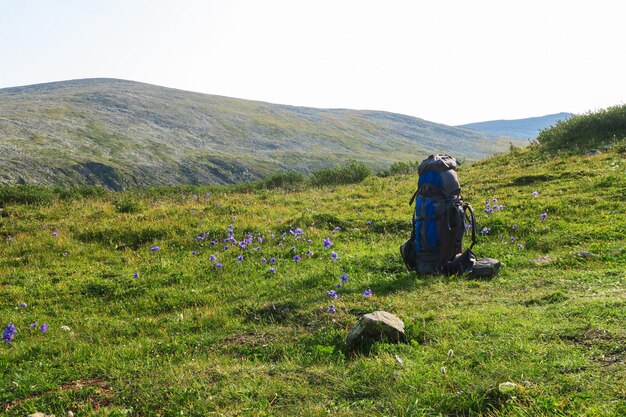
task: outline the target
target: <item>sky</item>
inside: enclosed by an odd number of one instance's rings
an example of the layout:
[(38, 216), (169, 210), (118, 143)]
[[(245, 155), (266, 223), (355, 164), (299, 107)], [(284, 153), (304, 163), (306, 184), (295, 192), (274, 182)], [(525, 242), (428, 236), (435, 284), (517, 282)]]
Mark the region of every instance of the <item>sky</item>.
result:
[(379, 110), (400, 113), (451, 125), (501, 119), (515, 119), (564, 112), (582, 113), (624, 103), (626, 96), (626, 3), (621, 0), (426, 0), (173, 0), (0, 0), (0, 88), (82, 78), (119, 78), (204, 93), (301, 106)]

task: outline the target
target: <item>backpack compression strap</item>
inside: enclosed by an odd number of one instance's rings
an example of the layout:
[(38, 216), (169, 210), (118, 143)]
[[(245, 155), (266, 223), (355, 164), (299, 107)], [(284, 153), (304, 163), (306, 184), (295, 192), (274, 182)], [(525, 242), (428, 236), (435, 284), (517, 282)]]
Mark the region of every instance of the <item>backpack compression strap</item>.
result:
[[(477, 242), (476, 235), (476, 219), (475, 214), (473, 209), (469, 203), (464, 203), (463, 205), (463, 209), (465, 214), (466, 220), (470, 222), (471, 226), (471, 236), (472, 242), (470, 247), (470, 251), (472, 249)], [(468, 212), (469, 210), (469, 214), (468, 216)]]

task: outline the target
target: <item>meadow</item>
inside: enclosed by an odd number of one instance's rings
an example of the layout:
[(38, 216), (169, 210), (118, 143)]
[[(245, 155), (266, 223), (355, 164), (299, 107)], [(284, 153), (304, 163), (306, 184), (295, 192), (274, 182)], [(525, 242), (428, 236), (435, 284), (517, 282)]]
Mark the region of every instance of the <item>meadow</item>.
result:
[[(459, 168), (464, 199), (473, 205), (478, 215), (479, 242), (474, 250), (479, 257), (499, 258), (503, 265), (498, 276), (488, 281), (464, 277), (418, 276), (405, 270), (397, 248), (410, 234), (411, 207), (407, 204), (416, 187), (416, 175), (369, 176), (359, 184), (307, 186), (297, 190), (189, 187), (84, 196), (4, 203), (0, 213), (0, 322), (6, 343), (0, 344), (0, 415), (23, 416), (37, 411), (64, 416), (71, 410), (74, 415), (341, 416), (624, 416), (626, 410), (626, 146), (622, 140), (593, 155), (549, 151), (536, 144)], [(406, 325), (406, 342), (395, 344), (382, 341), (353, 352), (345, 347), (347, 332), (360, 315), (381, 309), (399, 316)]]

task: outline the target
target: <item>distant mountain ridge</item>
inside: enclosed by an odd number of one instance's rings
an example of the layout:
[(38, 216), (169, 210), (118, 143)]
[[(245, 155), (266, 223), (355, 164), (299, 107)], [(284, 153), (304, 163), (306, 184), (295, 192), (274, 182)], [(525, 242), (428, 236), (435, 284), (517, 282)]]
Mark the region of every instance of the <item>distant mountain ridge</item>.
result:
[(536, 117), (508, 120), (497, 120), (480, 122), (461, 125), (456, 127), (468, 128), (491, 134), (510, 137), (522, 140), (525, 139), (532, 139), (536, 138), (540, 131), (556, 123), (557, 121), (566, 119), (572, 116), (572, 113), (560, 113)]
[(320, 109), (273, 104), (184, 91), (118, 79), (85, 79), (0, 89), (0, 183), (28, 183), (66, 186), (84, 184), (105, 186), (114, 190), (140, 186), (231, 183), (259, 178), (280, 171), (294, 170), (305, 173), (351, 160), (361, 161), (374, 169), (384, 168), (393, 162), (418, 160), (432, 153), (449, 153), (460, 159), (476, 160), (507, 148), (511, 140), (468, 129), (443, 125), (404, 115), (378, 111), (361, 111), (341, 109)]

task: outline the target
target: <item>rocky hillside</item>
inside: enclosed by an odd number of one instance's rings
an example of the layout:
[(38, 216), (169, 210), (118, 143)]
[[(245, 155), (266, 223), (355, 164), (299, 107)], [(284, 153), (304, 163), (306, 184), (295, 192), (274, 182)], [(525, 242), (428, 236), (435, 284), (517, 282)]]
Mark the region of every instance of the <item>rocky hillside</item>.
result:
[(476, 160), (507, 148), (512, 140), (472, 130), (433, 123), (417, 118), (387, 112), (305, 108), (201, 94), (117, 79), (87, 79), (0, 89), (0, 184), (21, 183), (55, 185), (101, 185), (116, 190), (132, 187), (203, 183), (216, 184), (233, 183), (262, 177), (275, 172), (293, 170), (305, 173), (351, 160), (362, 161), (376, 171), (396, 161), (414, 161), (434, 152), (451, 153), (459, 159)]

